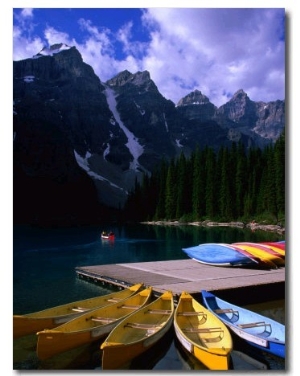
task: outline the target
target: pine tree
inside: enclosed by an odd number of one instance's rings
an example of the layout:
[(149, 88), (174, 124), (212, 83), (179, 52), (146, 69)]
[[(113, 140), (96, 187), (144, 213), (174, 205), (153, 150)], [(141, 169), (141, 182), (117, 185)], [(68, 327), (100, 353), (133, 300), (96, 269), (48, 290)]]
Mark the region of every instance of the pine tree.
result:
[(166, 180), (165, 195), (165, 210), (166, 218), (169, 219), (175, 219), (176, 215), (176, 207), (177, 197), (176, 192), (177, 194), (176, 183), (175, 164), (173, 158), (168, 168)]
[(217, 192), (216, 175), (216, 163), (215, 154), (211, 148), (207, 149), (205, 166), (206, 170), (206, 174), (205, 195), (205, 200), (206, 208), (205, 213), (208, 218), (214, 218), (216, 213), (216, 207), (217, 197), (216, 190)]
[(221, 148), (220, 153), (220, 158), (219, 160), (221, 164), (221, 176), (219, 196), (220, 198), (219, 203), (220, 201), (220, 214), (223, 220), (228, 220), (232, 219), (232, 211), (231, 192), (230, 185), (231, 187), (230, 178), (231, 177), (230, 170), (230, 165), (229, 152), (228, 148)]
[(167, 173), (168, 169), (166, 161), (163, 159), (161, 163), (160, 168), (157, 174), (158, 194), (158, 198), (156, 202), (155, 209), (154, 219), (156, 220), (163, 219), (166, 217), (165, 206), (166, 183)]
[(247, 164), (247, 160), (244, 148), (241, 142), (238, 145), (236, 160), (236, 164), (235, 185), (235, 210), (236, 208), (235, 214), (237, 218), (241, 217), (243, 215), (244, 205), (244, 199), (246, 194), (247, 178), (247, 172), (246, 168)]
[(277, 206), (279, 215), (283, 215), (285, 211), (285, 131), (284, 129), (281, 135), (275, 144), (274, 151), (274, 160), (276, 172), (275, 178), (276, 192)]
[(194, 155), (193, 162), (193, 168), (192, 203), (192, 213), (194, 220), (199, 220), (204, 213), (205, 207), (205, 191), (203, 175), (204, 175), (203, 162), (203, 157), (198, 147), (197, 147)]
[(186, 176), (186, 172), (187, 168), (186, 163), (186, 159), (183, 153), (181, 153), (180, 157), (176, 165), (177, 174), (177, 179), (176, 186), (177, 192), (176, 197), (177, 195), (176, 210), (176, 218), (181, 218), (186, 212), (186, 198), (185, 196), (187, 183)]

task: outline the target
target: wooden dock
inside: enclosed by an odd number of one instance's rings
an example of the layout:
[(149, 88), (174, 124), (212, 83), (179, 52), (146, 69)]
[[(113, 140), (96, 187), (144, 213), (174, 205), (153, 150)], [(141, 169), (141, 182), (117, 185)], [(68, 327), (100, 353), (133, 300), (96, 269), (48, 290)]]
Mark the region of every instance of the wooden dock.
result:
[(112, 285), (121, 286), (125, 287), (130, 285), (143, 282), (147, 286), (152, 286), (154, 291), (159, 294), (167, 290), (171, 290), (175, 296), (179, 296), (183, 290), (193, 294), (199, 294), (202, 289), (218, 292), (223, 298), (234, 295), (239, 302), (246, 296), (248, 303), (253, 296), (253, 303), (259, 303), (261, 300), (266, 302), (266, 294), (272, 300), (281, 299), (285, 299), (285, 268), (281, 268), (269, 270), (265, 270), (236, 267), (218, 267), (201, 264), (191, 259), (178, 260), (129, 263), (119, 264), (112, 264), (77, 267), (76, 272), (79, 278), (83, 278), (91, 281), (95, 283), (108, 283)]

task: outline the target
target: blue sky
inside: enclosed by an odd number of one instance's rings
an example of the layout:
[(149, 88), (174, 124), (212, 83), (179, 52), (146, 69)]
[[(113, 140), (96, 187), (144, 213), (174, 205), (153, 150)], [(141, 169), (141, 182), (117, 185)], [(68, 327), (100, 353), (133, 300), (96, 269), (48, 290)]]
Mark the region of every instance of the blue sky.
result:
[(184, 96), (197, 88), (211, 100), (217, 107), (227, 102), (237, 90), (243, 89), (252, 100), (267, 102), (285, 98), (285, 11), (284, 7), (274, 8), (169, 8), (164, 7), (134, 8), (23, 8), (13, 7), (13, 60), (19, 60), (31, 57), (40, 51), (43, 47), (62, 42), (77, 48), (87, 64), (91, 65), (103, 83), (125, 69), (133, 73), (147, 69), (162, 95), (176, 103)]

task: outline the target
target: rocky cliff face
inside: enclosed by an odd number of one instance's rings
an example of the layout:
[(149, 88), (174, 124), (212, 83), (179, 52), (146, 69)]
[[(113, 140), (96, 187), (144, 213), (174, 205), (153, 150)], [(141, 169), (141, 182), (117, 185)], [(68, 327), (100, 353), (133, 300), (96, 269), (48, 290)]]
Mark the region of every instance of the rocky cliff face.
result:
[(195, 89), (195, 91), (189, 94), (185, 97), (180, 100), (177, 105), (178, 111), (185, 118), (191, 120), (197, 120), (201, 122), (212, 120), (218, 108), (210, 102), (208, 98), (199, 91)]
[[(242, 141), (246, 147), (255, 146), (263, 147), (277, 139), (284, 127), (284, 101), (265, 103), (251, 101), (242, 90), (238, 91), (229, 102), (219, 108), (213, 105), (206, 96), (199, 91), (195, 91), (180, 100), (177, 105), (162, 96), (147, 71), (133, 74), (126, 70), (104, 83), (95, 74), (92, 68), (83, 62), (81, 55), (74, 47), (59, 44), (43, 50), (31, 59), (14, 62), (14, 182), (26, 182), (27, 191), (36, 192), (37, 182), (43, 180), (43, 188), (54, 204), (58, 197), (59, 206), (63, 208), (68, 192), (81, 188), (63, 211), (66, 212), (83, 202), (83, 207), (95, 207), (95, 202), (101, 202), (110, 206), (119, 207), (123, 205), (127, 197), (127, 193), (144, 173), (151, 173), (162, 158), (168, 159), (178, 156), (182, 151), (188, 156), (196, 146), (203, 147), (207, 145), (217, 150), (222, 145), (230, 146), (232, 141)], [(19, 183), (14, 194), (14, 201), (19, 203), (15, 210), (25, 200), (36, 205), (36, 195), (26, 194)], [(44, 187), (50, 187), (55, 183), (57, 189), (52, 190)]]
[(268, 141), (273, 142), (277, 140), (283, 129), (285, 122), (285, 102), (283, 101), (270, 102), (268, 103), (251, 101), (247, 95), (243, 90), (239, 90), (234, 95), (231, 100), (219, 108), (215, 114), (215, 119), (222, 127), (235, 130), (235, 133), (241, 133), (253, 137), (257, 146), (264, 147)]

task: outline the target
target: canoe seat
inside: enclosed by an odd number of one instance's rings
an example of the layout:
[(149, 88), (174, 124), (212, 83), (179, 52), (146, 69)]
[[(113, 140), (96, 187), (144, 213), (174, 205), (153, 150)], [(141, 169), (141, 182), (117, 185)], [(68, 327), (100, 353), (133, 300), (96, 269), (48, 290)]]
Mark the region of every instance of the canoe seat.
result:
[(219, 335), (216, 337), (210, 338), (206, 338), (202, 337), (202, 339), (201, 337), (202, 341), (209, 343), (218, 342), (223, 338), (221, 337), (223, 336)]
[(146, 311), (146, 313), (155, 314), (170, 314), (173, 312), (170, 310), (154, 309), (150, 309), (152, 310), (148, 309), (150, 310)]
[(99, 317), (92, 317), (91, 320), (95, 322), (98, 322), (109, 323), (113, 322), (117, 320), (116, 318), (115, 318)]
[(141, 306), (139, 305), (121, 305), (123, 306), (119, 306), (118, 308), (122, 308), (131, 309), (135, 310), (141, 308)]
[(218, 327), (214, 328), (202, 328), (204, 329), (198, 328), (187, 328), (181, 329), (185, 332), (194, 333), (208, 334), (213, 333), (220, 333), (215, 337), (205, 337), (201, 336), (201, 341), (209, 343), (218, 342), (223, 338), (224, 332), (222, 328)]
[(235, 310), (228, 308), (230, 309), (217, 309), (213, 311), (218, 314), (227, 313), (232, 313), (234, 315), (239, 315), (239, 312)]
[(78, 307), (74, 307), (73, 306), (72, 311), (77, 312), (85, 312), (90, 310), (90, 308)]
[(207, 315), (203, 312), (180, 312), (179, 311), (178, 316), (198, 316), (200, 315), (205, 316)]
[(158, 329), (159, 327), (158, 325), (154, 324), (137, 323), (128, 323), (123, 327), (128, 327), (132, 328), (148, 330), (149, 329)]
[(219, 332), (223, 332), (223, 329), (221, 327), (209, 328), (197, 328), (189, 327), (191, 328), (187, 328), (181, 329), (186, 332), (199, 333), (208, 333)]
[(258, 327), (265, 326), (265, 327), (268, 326), (271, 328), (271, 324), (270, 324), (263, 322), (255, 322), (253, 323), (239, 324), (238, 326), (243, 329), (248, 328)]

